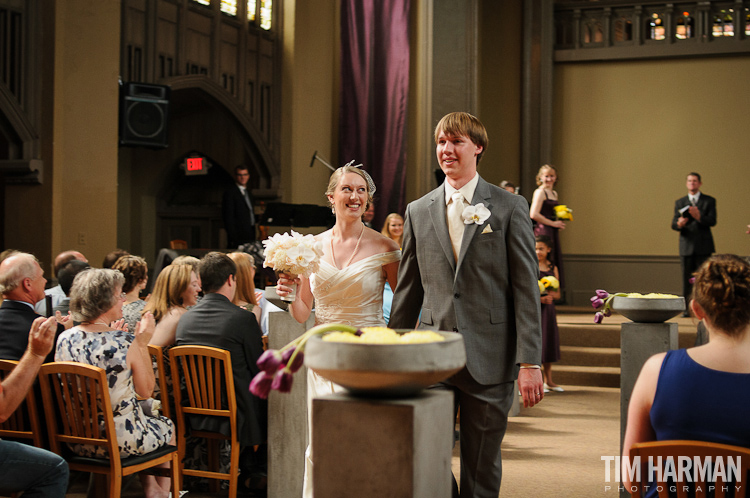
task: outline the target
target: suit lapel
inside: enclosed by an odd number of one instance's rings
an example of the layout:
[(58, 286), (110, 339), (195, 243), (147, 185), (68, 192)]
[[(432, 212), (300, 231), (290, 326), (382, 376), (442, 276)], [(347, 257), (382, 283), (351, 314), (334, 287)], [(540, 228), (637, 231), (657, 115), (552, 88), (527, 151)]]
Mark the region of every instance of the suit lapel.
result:
[[(480, 227), (483, 228), (484, 224), (480, 225), (473, 223), (465, 226), (464, 234), (462, 240), (461, 247), (456, 268), (456, 275), (463, 262), (471, 242), (477, 234)], [(485, 207), (491, 211), (492, 208), (489, 184), (480, 177), (472, 200), (471, 205), (476, 205), (479, 203), (483, 203)]]
[(455, 273), (456, 265), (453, 254), (453, 250), (447, 225), (444, 185), (433, 191), (428, 209), (437, 239), (441, 245), (446, 257)]

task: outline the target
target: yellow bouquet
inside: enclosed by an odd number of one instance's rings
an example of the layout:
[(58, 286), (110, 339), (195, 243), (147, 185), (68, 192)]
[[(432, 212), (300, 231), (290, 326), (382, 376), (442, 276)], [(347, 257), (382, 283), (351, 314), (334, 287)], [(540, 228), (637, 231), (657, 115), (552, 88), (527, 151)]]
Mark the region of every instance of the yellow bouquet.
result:
[(553, 276), (546, 276), (538, 281), (540, 293), (540, 295), (545, 295), (550, 290), (554, 291), (558, 290), (560, 285), (558, 279)]
[(554, 207), (555, 213), (558, 220), (566, 220), (573, 221), (572, 210), (565, 205), (560, 204)]

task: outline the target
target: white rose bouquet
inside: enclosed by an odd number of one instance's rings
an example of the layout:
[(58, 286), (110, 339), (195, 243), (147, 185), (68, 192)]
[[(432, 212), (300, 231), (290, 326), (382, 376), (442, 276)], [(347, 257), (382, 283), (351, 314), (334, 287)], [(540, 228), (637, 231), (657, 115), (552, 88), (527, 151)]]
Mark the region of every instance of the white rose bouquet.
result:
[[(291, 230), (291, 236), (287, 233), (274, 235), (263, 241), (265, 258), (263, 266), (271, 268), (275, 271), (308, 277), (319, 269), (320, 259), (323, 254), (321, 242), (315, 240), (313, 235), (303, 235)], [(283, 300), (293, 301), (295, 296), (294, 291)]]

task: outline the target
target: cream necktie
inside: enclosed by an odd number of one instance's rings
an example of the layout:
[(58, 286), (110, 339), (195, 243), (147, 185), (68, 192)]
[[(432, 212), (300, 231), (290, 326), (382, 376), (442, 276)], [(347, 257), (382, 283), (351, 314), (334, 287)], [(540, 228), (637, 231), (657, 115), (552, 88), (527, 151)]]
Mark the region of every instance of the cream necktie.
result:
[(457, 262), (461, 246), (465, 225), (463, 222), (462, 214), (465, 207), (464, 204), (464, 197), (458, 190), (451, 195), (451, 201), (448, 205), (447, 210), (447, 220), (449, 232), (454, 252), (454, 257)]

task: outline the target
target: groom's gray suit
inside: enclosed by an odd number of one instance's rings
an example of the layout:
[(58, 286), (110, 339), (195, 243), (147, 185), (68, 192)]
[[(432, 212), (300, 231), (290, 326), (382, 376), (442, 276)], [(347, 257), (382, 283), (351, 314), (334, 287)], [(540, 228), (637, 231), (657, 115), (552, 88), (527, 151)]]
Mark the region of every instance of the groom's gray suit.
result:
[(513, 395), (512, 381), (517, 377), (520, 363), (541, 364), (540, 294), (538, 287), (538, 264), (532, 227), (526, 200), (486, 182), (480, 176), (471, 205), (482, 203), (492, 213), (483, 223), (466, 225), (457, 262), (454, 257), (446, 219), (445, 185), (407, 206), (404, 226), (403, 251), (389, 325), (394, 328), (412, 328), (419, 321), (418, 328), (459, 332), (463, 336), (467, 354), (466, 368), (444, 383), (456, 393), (456, 402), (461, 408), (461, 496), (497, 496), (501, 477), (500, 444), (504, 435)]

